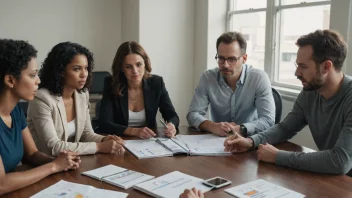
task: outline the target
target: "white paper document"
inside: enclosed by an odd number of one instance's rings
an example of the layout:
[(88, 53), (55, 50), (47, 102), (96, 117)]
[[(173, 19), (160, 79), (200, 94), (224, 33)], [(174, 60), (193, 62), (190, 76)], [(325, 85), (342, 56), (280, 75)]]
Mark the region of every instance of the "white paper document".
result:
[(156, 142), (155, 139), (150, 139), (146, 140), (125, 140), (125, 148), (131, 152), (133, 154), (139, 159), (156, 157), (173, 156), (173, 153), (162, 145)]
[(254, 181), (237, 186), (227, 189), (224, 191), (236, 197), (241, 198), (302, 198), (306, 196), (304, 195), (299, 193), (266, 181), (261, 179)]
[(149, 175), (131, 170), (129, 170), (113, 165), (109, 165), (89, 171), (83, 172), (82, 175), (84, 175), (89, 176), (94, 178), (108, 183), (122, 188), (127, 189), (131, 187), (136, 184), (149, 180), (154, 178), (154, 176)]
[(190, 155), (199, 155), (216, 156), (227, 155), (231, 155), (231, 152), (225, 152), (224, 149), (224, 142), (226, 138), (225, 137), (221, 137), (211, 134), (205, 134), (203, 135), (177, 135), (176, 138), (181, 142), (186, 145), (189, 150)]
[(92, 198), (96, 197), (107, 198), (126, 198), (129, 194), (125, 193), (114, 191), (95, 188), (96, 187), (86, 185), (69, 182), (62, 180), (32, 196), (31, 198), (39, 198), (56, 197), (75, 198), (79, 197), (80, 198)]
[(160, 144), (167, 148), (169, 150), (174, 154), (185, 153), (185, 154), (189, 154), (189, 150), (184, 143), (180, 142), (177, 138), (156, 138), (156, 141)]
[(185, 174), (178, 171), (175, 171), (159, 177), (140, 184), (134, 185), (133, 189), (134, 188), (152, 196), (157, 197), (178, 198), (180, 194), (184, 192), (185, 189), (190, 189), (194, 187), (200, 190), (204, 193), (212, 189), (211, 187), (206, 186), (202, 183), (202, 179)]
[(103, 178), (108, 176), (113, 175), (120, 172), (126, 171), (127, 169), (113, 165), (109, 164), (111, 165), (106, 165), (106, 166), (95, 169), (88, 171), (82, 173), (82, 175), (86, 175), (94, 178), (99, 180), (103, 179)]
[(225, 138), (223, 137), (216, 136), (212, 134), (206, 134), (204, 135), (178, 135), (173, 138), (153, 138), (146, 140), (125, 140), (125, 148), (133, 154), (139, 159), (147, 158), (158, 157), (172, 156), (176, 154), (198, 155), (209, 156), (216, 156), (231, 155), (231, 152), (224, 152), (224, 142)]

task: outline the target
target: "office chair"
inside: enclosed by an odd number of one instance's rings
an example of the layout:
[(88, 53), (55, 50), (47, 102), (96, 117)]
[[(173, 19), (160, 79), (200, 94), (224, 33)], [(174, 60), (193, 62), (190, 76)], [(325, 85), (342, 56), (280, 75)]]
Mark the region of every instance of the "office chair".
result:
[(95, 132), (98, 133), (99, 133), (99, 111), (101, 103), (101, 100), (100, 100), (96, 102), (95, 111), (95, 117), (90, 120), (92, 120), (91, 124), (92, 122), (92, 127)]
[(275, 119), (275, 124), (279, 123), (281, 120), (283, 104), (282, 103), (282, 98), (280, 94), (276, 89), (272, 88), (272, 92), (275, 103), (276, 108)]
[[(104, 83), (105, 77), (110, 76), (112, 75), (109, 72), (105, 71), (95, 71), (93, 72), (92, 73), (92, 84), (89, 90), (89, 93), (92, 94), (97, 94), (101, 95), (103, 92), (104, 87)], [(96, 102), (95, 111), (95, 117), (91, 119), (92, 126), (95, 132), (99, 131), (99, 112), (101, 101), (102, 100), (100, 100)]]
[(109, 72), (105, 71), (95, 71), (93, 72), (92, 73), (92, 84), (89, 90), (89, 93), (92, 94), (101, 94), (103, 93), (104, 85), (104, 81), (105, 77), (110, 76), (112, 75)]

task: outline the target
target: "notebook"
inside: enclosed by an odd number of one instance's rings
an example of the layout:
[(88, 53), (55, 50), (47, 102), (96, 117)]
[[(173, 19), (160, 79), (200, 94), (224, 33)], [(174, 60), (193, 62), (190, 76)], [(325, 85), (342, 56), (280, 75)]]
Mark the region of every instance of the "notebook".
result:
[(255, 198), (259, 197), (282, 198), (302, 198), (306, 196), (304, 195), (299, 193), (285, 188), (272, 183), (266, 181), (262, 179), (261, 179), (250, 182), (241, 185), (226, 189), (225, 192), (226, 192), (238, 198)]
[(180, 194), (184, 192), (185, 189), (190, 189), (194, 187), (203, 192), (204, 193), (212, 189), (211, 187), (206, 186), (202, 184), (203, 180), (199, 178), (188, 175), (178, 171), (175, 171), (153, 179), (133, 186), (133, 188), (141, 191), (145, 193), (154, 197), (178, 198)]
[(145, 140), (125, 140), (125, 148), (133, 154), (139, 159), (156, 157), (160, 157), (171, 156), (179, 154), (195, 155), (212, 156), (216, 156), (231, 155), (231, 152), (225, 152), (223, 144), (225, 137), (221, 137), (210, 134), (206, 134), (204, 135), (178, 135), (174, 138), (153, 138)]
[(32, 196), (30, 197), (33, 198), (37, 198), (58, 197), (88, 197), (86, 198), (93, 197), (116, 198), (126, 198), (129, 194), (110, 190), (99, 189), (92, 186), (74, 183), (62, 180)]
[(154, 178), (154, 176), (149, 175), (131, 170), (130, 170), (113, 165), (107, 165), (107, 166), (84, 172), (82, 174), (105, 182), (119, 187), (122, 188), (127, 189), (131, 187), (136, 184), (149, 180)]

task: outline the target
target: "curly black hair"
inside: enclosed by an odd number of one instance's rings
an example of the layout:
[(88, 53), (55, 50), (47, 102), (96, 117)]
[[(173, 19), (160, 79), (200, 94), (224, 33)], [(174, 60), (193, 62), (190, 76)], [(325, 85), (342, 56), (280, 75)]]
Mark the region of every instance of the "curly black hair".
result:
[(28, 65), (32, 58), (37, 58), (37, 51), (32, 45), (25, 41), (20, 40), (4, 39), (0, 39), (0, 81), (1, 79), (0, 86), (0, 93), (4, 90), (5, 85), (4, 81), (5, 75), (13, 75), (16, 79), (20, 79), (21, 71), (27, 69)]
[(53, 47), (53, 48), (48, 54), (42, 65), (42, 67), (39, 71), (39, 77), (41, 81), (39, 88), (44, 88), (48, 89), (51, 93), (56, 95), (61, 96), (63, 91), (64, 80), (63, 73), (67, 65), (73, 60), (76, 55), (85, 55), (88, 61), (88, 75), (86, 83), (82, 89), (76, 90), (80, 93), (85, 92), (89, 89), (92, 79), (92, 71), (94, 67), (94, 63), (93, 54), (85, 47), (79, 44), (70, 42), (62, 42)]

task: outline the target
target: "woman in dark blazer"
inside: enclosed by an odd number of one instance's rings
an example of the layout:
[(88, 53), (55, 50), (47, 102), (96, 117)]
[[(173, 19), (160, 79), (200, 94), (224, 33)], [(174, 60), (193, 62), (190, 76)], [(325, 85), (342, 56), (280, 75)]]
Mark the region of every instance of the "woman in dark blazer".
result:
[(116, 53), (112, 66), (113, 76), (105, 78), (103, 96), (100, 108), (99, 119), (100, 130), (106, 133), (121, 135), (136, 136), (145, 139), (155, 136), (155, 134), (151, 129), (156, 128), (156, 114), (159, 109), (167, 125), (165, 129), (165, 135), (172, 138), (176, 133), (176, 129), (179, 124), (179, 118), (171, 102), (162, 77), (155, 75), (151, 75), (151, 65), (149, 57), (141, 45), (132, 41), (121, 44)]

